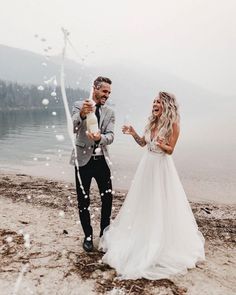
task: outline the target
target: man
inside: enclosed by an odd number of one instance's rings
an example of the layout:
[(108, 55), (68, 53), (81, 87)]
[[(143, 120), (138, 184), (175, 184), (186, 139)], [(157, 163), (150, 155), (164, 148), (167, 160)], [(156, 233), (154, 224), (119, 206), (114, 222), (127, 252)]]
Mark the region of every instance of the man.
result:
[(114, 138), (114, 130), (115, 116), (113, 110), (105, 104), (111, 92), (111, 80), (108, 78), (99, 76), (94, 82), (93, 89), (93, 100), (96, 105), (96, 109), (95, 113), (98, 120), (99, 132), (93, 133), (87, 131), (86, 120), (87, 114), (95, 110), (92, 102), (88, 100), (81, 102), (76, 102), (73, 108), (72, 117), (74, 127), (74, 131), (76, 134), (76, 141), (77, 157), (79, 165), (79, 173), (82, 183), (80, 183), (77, 173), (77, 168), (75, 167), (76, 186), (78, 203), (80, 220), (85, 236), (83, 244), (84, 251), (90, 252), (93, 251), (93, 230), (90, 221), (90, 199), (89, 195), (91, 182), (92, 178), (95, 178), (100, 192), (102, 204), (101, 210), (100, 237), (101, 237), (105, 228), (110, 224), (110, 219), (112, 204), (112, 192), (111, 173), (109, 167), (109, 156), (107, 146), (113, 142)]

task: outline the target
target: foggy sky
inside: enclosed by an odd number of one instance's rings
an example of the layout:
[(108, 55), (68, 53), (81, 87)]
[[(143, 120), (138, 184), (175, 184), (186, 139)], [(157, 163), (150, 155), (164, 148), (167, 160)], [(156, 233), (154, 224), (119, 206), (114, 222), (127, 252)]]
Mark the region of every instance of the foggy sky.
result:
[[(178, 0), (161, 1), (157, 0), (98, 0), (39, 0), (1, 0), (1, 9), (0, 44), (26, 49), (42, 54), (45, 46), (52, 46), (51, 54), (60, 54), (63, 44), (62, 34), (60, 30), (61, 26), (66, 27), (71, 33), (70, 38), (78, 53), (69, 50), (69, 57), (78, 61), (84, 57), (86, 64), (91, 65), (122, 63), (140, 65), (140, 71), (148, 66), (152, 66), (173, 74), (186, 80), (191, 81), (219, 94), (230, 95), (235, 95), (236, 89), (234, 74), (236, 67), (236, 39), (235, 35), (236, 27), (236, 20), (235, 16), (236, 6), (235, 0)], [(46, 38), (48, 42), (42, 42), (40, 38)], [(36, 33), (39, 37), (35, 38)]]

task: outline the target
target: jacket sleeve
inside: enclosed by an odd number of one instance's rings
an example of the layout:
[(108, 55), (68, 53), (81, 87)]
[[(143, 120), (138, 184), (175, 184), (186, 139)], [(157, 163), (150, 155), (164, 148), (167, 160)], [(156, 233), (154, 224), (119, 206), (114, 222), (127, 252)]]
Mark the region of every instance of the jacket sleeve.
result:
[(115, 119), (115, 115), (113, 109), (109, 120), (109, 121), (105, 130), (106, 131), (101, 134), (101, 139), (99, 143), (99, 145), (109, 145), (113, 142), (114, 138), (114, 131)]
[(72, 113), (73, 129), (74, 133), (77, 133), (80, 128), (81, 128), (83, 120), (82, 119), (80, 115), (80, 111), (82, 106), (82, 102), (75, 102), (75, 105), (73, 106)]

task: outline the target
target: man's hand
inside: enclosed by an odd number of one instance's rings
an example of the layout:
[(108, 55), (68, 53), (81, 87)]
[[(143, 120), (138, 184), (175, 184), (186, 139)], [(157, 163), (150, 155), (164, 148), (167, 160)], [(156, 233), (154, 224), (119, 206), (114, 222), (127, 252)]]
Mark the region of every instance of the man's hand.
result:
[(80, 114), (81, 118), (85, 119), (84, 118), (88, 115), (87, 114), (93, 111), (94, 109), (93, 103), (90, 100), (86, 99), (83, 103), (81, 110), (80, 109)]
[(89, 139), (96, 141), (100, 141), (101, 137), (101, 133), (100, 132), (94, 133), (88, 132), (87, 130), (86, 134)]

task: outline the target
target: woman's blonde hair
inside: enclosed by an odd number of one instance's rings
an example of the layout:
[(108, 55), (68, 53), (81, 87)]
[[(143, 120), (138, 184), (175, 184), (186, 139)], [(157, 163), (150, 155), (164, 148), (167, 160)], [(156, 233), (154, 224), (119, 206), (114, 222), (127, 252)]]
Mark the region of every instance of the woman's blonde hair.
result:
[(164, 138), (164, 139), (168, 139), (171, 135), (173, 131), (173, 123), (175, 123), (179, 124), (179, 120), (180, 120), (178, 104), (177, 105), (176, 99), (174, 95), (167, 92), (159, 92), (159, 97), (161, 101), (162, 107), (162, 113), (160, 117), (155, 117), (152, 112), (151, 116), (148, 119), (148, 124), (147, 124), (145, 129), (145, 133), (152, 130), (157, 129), (158, 131), (158, 136)]

